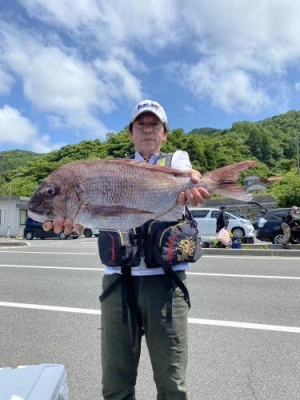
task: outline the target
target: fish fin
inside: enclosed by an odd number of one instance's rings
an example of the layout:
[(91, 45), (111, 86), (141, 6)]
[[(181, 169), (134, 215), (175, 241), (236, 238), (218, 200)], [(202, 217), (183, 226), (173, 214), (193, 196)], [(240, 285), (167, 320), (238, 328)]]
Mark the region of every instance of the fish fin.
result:
[(241, 162), (222, 167), (207, 173), (204, 176), (204, 178), (213, 181), (214, 186), (213, 193), (221, 194), (222, 195), (236, 199), (244, 201), (250, 201), (252, 198), (252, 194), (242, 187), (237, 184), (237, 181), (241, 173), (245, 170), (249, 168), (256, 167), (257, 163), (254, 161), (243, 161)]
[(225, 196), (231, 198), (247, 202), (251, 201), (253, 197), (253, 195), (245, 189), (237, 185), (233, 184), (226, 184), (222, 185), (221, 183), (214, 191), (214, 193)]
[(176, 176), (190, 177), (190, 173), (186, 171), (182, 171), (177, 169), (165, 166), (161, 166), (156, 164), (150, 164), (147, 162), (138, 160), (130, 159), (104, 159), (103, 161), (111, 163), (122, 164), (131, 165), (135, 167), (139, 167), (144, 169), (151, 170), (155, 172), (158, 171), (162, 172)]
[(175, 207), (166, 213), (160, 216), (155, 218), (156, 220), (169, 221), (176, 221), (180, 219), (184, 213), (184, 206), (177, 204)]
[(228, 182), (228, 184), (235, 183), (236, 183), (241, 173), (245, 170), (252, 167), (256, 167), (257, 163), (254, 161), (241, 161), (243, 162), (236, 163), (216, 169), (205, 174), (205, 176), (211, 179), (220, 183), (224, 183), (224, 184)]
[(87, 212), (93, 215), (100, 215), (104, 217), (115, 216), (119, 215), (132, 214), (153, 214), (152, 212), (139, 209), (115, 205), (117, 206), (110, 206), (98, 205), (90, 203), (89, 204), (83, 205), (78, 213), (82, 213)]
[(89, 200), (87, 195), (82, 185), (78, 184), (75, 184), (74, 187), (74, 189), (79, 199), (80, 203), (80, 204), (85, 205), (85, 204), (89, 204)]

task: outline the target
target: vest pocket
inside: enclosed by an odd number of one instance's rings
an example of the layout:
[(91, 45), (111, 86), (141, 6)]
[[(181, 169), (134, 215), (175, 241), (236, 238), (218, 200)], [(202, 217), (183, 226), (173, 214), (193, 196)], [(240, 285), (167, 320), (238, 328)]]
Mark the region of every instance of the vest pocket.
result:
[(98, 250), (100, 258), (102, 264), (113, 267), (121, 266), (122, 267), (129, 267), (138, 266), (140, 263), (140, 251), (139, 238), (134, 229), (127, 231), (100, 231), (98, 238)]

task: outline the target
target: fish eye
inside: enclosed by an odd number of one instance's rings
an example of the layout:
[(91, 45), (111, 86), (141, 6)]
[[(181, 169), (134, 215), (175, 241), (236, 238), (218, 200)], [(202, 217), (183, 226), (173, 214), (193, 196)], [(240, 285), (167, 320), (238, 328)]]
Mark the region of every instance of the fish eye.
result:
[(55, 196), (56, 195), (56, 191), (54, 187), (50, 187), (46, 189), (46, 193), (51, 197)]

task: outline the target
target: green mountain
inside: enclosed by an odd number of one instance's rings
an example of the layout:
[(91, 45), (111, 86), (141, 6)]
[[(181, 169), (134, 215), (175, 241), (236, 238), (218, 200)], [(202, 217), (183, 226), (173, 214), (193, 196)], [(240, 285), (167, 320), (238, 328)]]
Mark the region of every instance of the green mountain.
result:
[(40, 154), (34, 153), (29, 151), (17, 150), (14, 150), (10, 151), (6, 151), (0, 152), (0, 173), (4, 173), (8, 171), (16, 169), (25, 165), (30, 161), (40, 156)]
[[(194, 168), (204, 173), (219, 167), (247, 159), (255, 159), (258, 163), (258, 167), (254, 170), (245, 172), (243, 175), (256, 174), (266, 179), (272, 175), (279, 175), (283, 176), (288, 173), (296, 174), (299, 157), (300, 127), (300, 111), (293, 110), (283, 114), (257, 122), (242, 121), (233, 123), (231, 129), (221, 130), (207, 127), (203, 128), (196, 128), (187, 133), (180, 129), (174, 129), (170, 134), (168, 140), (161, 149), (166, 152), (172, 152), (177, 149), (181, 149), (189, 153)], [(17, 150), (4, 152), (0, 152), (0, 164), (2, 168), (0, 174), (0, 196), (6, 196), (10, 189), (13, 195), (31, 196), (33, 191), (40, 182), (55, 169), (61, 165), (75, 160), (100, 158), (125, 157), (133, 153), (133, 147), (126, 130), (117, 133), (109, 133), (105, 141), (93, 140), (83, 141), (79, 143), (65, 146), (58, 150), (43, 155)]]

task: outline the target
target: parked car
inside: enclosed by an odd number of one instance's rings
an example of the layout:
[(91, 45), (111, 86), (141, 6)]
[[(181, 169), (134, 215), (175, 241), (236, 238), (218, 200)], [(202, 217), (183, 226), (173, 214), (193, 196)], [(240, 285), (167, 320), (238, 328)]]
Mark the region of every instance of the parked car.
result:
[[(189, 209), (198, 224), (198, 228), (200, 237), (217, 237), (216, 228), (216, 221), (219, 211), (217, 208), (197, 208), (191, 207)], [(225, 212), (229, 219), (229, 223), (227, 229), (231, 232), (233, 236), (241, 239), (245, 239), (250, 238), (249, 242), (252, 242), (254, 237), (254, 228), (250, 220), (236, 216), (228, 212)]]
[[(274, 244), (282, 244), (283, 238), (283, 232), (281, 227), (283, 215), (287, 213), (291, 208), (277, 208), (275, 209), (266, 210), (265, 212), (261, 211), (259, 216), (257, 220), (258, 230), (256, 236), (258, 240), (271, 242)], [(291, 243), (300, 243), (300, 229), (292, 228), (291, 233)]]
[(53, 238), (66, 239), (70, 238), (75, 239), (79, 237), (79, 235), (74, 231), (69, 235), (65, 235), (64, 232), (57, 234), (52, 230), (48, 231), (44, 231), (41, 223), (34, 220), (29, 217), (28, 216), (25, 222), (25, 226), (23, 232), (23, 237), (28, 240), (31, 240), (35, 238), (43, 239), (48, 238)]
[(95, 229), (88, 228), (84, 228), (83, 233), (84, 236), (87, 237), (91, 237), (93, 236), (98, 237), (99, 235), (99, 230)]

